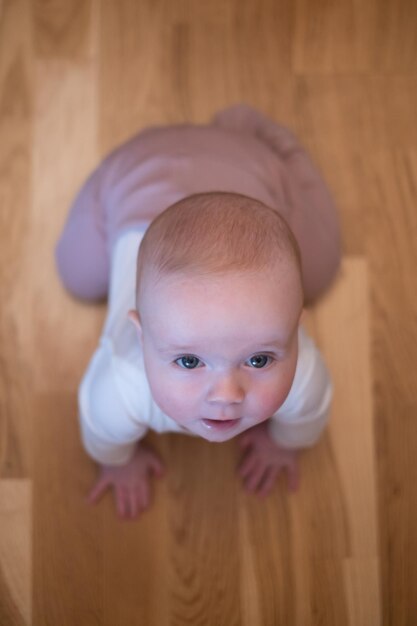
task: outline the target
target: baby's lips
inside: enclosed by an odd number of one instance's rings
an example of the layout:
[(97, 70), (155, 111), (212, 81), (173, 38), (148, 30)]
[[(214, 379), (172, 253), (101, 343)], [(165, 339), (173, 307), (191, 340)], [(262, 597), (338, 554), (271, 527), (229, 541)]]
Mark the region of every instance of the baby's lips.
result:
[(223, 431), (228, 430), (234, 427), (240, 420), (239, 418), (231, 420), (216, 420), (205, 418), (201, 419), (205, 427), (211, 430)]

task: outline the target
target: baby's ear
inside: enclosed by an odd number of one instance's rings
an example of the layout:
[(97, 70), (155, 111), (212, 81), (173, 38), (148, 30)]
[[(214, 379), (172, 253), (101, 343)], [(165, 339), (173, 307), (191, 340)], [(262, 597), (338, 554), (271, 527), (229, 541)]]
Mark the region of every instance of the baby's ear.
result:
[(129, 310), (127, 315), (128, 319), (132, 322), (136, 329), (140, 340), (142, 339), (142, 328), (139, 317), (138, 313), (134, 308), (133, 310)]

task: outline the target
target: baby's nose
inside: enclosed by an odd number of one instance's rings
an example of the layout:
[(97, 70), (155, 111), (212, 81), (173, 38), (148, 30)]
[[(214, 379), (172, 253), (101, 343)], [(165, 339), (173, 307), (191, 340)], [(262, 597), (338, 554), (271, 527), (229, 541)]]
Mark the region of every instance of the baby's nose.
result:
[(240, 403), (244, 400), (245, 392), (242, 384), (238, 377), (228, 374), (230, 375), (224, 375), (216, 379), (210, 388), (208, 393), (207, 400), (212, 403), (216, 403), (224, 405)]

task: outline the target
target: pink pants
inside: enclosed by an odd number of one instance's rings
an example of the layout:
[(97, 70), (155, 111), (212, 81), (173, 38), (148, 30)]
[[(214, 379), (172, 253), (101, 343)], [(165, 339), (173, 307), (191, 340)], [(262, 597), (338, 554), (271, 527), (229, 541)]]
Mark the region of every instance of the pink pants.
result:
[(104, 299), (108, 292), (112, 246), (121, 232), (140, 223), (148, 223), (174, 202), (193, 193), (212, 191), (230, 191), (253, 197), (277, 210), (286, 220), (295, 235), (301, 250), (305, 304), (313, 302), (331, 283), (340, 265), (341, 245), (339, 222), (335, 205), (322, 177), (292, 133), (249, 106), (241, 104), (219, 111), (208, 125), (184, 125), (147, 128), (112, 152), (89, 177), (75, 199), (55, 250), (55, 258), (59, 274), (66, 289), (78, 298), (92, 301)]

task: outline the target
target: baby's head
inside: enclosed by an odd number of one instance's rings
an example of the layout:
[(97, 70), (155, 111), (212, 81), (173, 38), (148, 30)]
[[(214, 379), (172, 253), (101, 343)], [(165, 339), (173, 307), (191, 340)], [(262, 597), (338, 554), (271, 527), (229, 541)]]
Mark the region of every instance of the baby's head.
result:
[(210, 441), (224, 441), (269, 418), (283, 403), (291, 387), (295, 372), (298, 350), (297, 333), (303, 302), (299, 248), (285, 221), (272, 209), (253, 199), (237, 194), (215, 192), (191, 196), (172, 205), (151, 223), (142, 241), (138, 256), (136, 306), (128, 315), (137, 328), (143, 350), (145, 369), (154, 399), (162, 411), (187, 430)]

